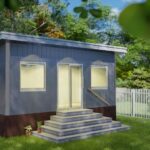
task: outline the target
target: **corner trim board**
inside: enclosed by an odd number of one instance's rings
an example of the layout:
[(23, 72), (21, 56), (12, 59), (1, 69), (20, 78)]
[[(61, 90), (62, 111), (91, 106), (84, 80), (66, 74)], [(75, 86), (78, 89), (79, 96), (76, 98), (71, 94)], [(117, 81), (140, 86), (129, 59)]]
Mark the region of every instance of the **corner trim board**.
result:
[(10, 41), (6, 40), (5, 45), (5, 115), (9, 115), (10, 113)]

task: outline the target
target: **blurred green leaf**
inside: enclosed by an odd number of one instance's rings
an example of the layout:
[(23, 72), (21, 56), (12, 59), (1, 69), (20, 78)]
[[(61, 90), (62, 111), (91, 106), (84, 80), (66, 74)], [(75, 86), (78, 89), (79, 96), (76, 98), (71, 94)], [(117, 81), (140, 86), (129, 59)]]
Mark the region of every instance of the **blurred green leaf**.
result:
[(102, 17), (102, 10), (100, 9), (90, 9), (89, 11), (91, 15), (95, 17), (95, 18), (99, 18)]
[(5, 5), (5, 4), (4, 0), (0, 0), (0, 10), (3, 10)]
[(120, 25), (124, 28), (123, 29), (131, 34), (136, 37), (140, 37), (146, 39), (150, 39), (150, 11), (147, 11), (147, 9), (145, 9), (146, 3), (136, 3), (138, 4), (134, 4), (130, 5), (124, 9), (121, 13), (119, 17), (119, 21)]
[(80, 12), (80, 17), (84, 19), (86, 19), (88, 17), (88, 13), (86, 9), (83, 9), (81, 13)]
[(14, 11), (18, 10), (20, 5), (19, 6), (20, 2), (19, 0), (0, 0), (0, 10), (4, 10), (2, 9), (6, 8), (11, 10)]
[(88, 0), (82, 0), (82, 2), (88, 2)]
[(149, 12), (150, 14), (150, 0), (147, 0), (145, 4), (145, 8), (148, 14)]
[(84, 19), (88, 17), (88, 12), (84, 7), (80, 6), (81, 7), (76, 7), (74, 8), (74, 12), (81, 14), (78, 16)]
[(82, 7), (75, 7), (74, 10), (74, 12), (79, 13), (80, 13), (85, 9)]
[(5, 0), (5, 6), (9, 9), (15, 11), (19, 8), (19, 1), (17, 0)]
[(147, 0), (146, 3), (146, 5), (150, 7), (150, 0)]

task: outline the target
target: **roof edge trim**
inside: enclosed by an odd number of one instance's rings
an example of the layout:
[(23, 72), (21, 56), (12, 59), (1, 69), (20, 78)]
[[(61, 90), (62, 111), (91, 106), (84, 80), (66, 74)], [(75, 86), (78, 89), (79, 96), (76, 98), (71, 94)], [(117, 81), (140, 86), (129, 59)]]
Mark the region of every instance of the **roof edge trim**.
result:
[(93, 50), (102, 51), (107, 51), (114, 52), (125, 53), (127, 52), (127, 48), (123, 47), (114, 46), (101, 44), (96, 44), (84, 42), (74, 41), (70, 40), (58, 39), (45, 37), (41, 36), (37, 36), (22, 34), (18, 33), (6, 32), (0, 32), (0, 40), (8, 40), (15, 41), (26, 42), (33, 43), (46, 44), (51, 45), (62, 46), (78, 48)]

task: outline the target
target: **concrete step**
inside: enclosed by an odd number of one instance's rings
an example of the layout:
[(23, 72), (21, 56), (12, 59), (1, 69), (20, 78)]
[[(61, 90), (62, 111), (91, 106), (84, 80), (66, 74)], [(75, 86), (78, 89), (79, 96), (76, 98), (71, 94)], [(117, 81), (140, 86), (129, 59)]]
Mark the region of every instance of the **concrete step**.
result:
[(59, 137), (54, 135), (43, 132), (41, 133), (37, 133), (37, 131), (33, 131), (33, 135), (47, 140), (56, 142), (58, 143), (70, 141), (72, 140), (83, 139), (87, 138), (91, 136), (104, 134), (113, 132), (122, 131), (128, 130), (130, 127), (125, 125), (121, 125), (121, 126), (113, 128), (104, 129), (102, 130), (90, 131), (85, 133), (81, 133), (73, 135)]
[(64, 130), (60, 129), (59, 129), (47, 126), (43, 125), (45, 126), (42, 126), (42, 131), (44, 132), (58, 136), (63, 136), (72, 135), (76, 134), (89, 132), (91, 131), (102, 130), (110, 128), (113, 128), (121, 126), (121, 123), (117, 121), (114, 121), (110, 123), (99, 124), (87, 126), (84, 126), (75, 128), (63, 129)]
[(102, 117), (102, 114), (98, 113), (94, 113), (90, 114), (83, 115), (71, 116), (60, 116), (54, 115), (56, 116), (52, 116), (49, 118), (53, 121), (62, 122), (63, 123), (68, 122), (79, 121), (92, 119), (96, 119)]
[(60, 116), (70, 116), (83, 115), (90, 114), (94, 111), (91, 109), (72, 109), (70, 110), (58, 110), (57, 115)]
[(48, 120), (44, 122), (45, 126), (47, 126), (59, 129), (64, 129), (75, 128), (85, 126), (100, 124), (107, 123), (109, 123), (113, 120), (109, 117), (100, 117), (102, 118), (94, 119), (86, 120), (71, 122), (68, 123), (68, 122), (63, 123), (55, 121), (49, 120)]

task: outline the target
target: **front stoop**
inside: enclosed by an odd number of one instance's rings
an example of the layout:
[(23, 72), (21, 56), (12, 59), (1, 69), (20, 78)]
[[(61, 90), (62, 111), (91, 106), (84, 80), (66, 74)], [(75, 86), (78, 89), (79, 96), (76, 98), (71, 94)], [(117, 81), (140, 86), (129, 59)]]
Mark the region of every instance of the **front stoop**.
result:
[(112, 119), (111, 118), (102, 116), (103, 115), (99, 113), (95, 113), (90, 109), (78, 109), (74, 110), (59, 111), (55, 116), (51, 116), (50, 119), (50, 120), (45, 121), (43, 126), (42, 127), (42, 132), (40, 133), (36, 132), (38, 131), (33, 131), (33, 135), (47, 140), (57, 142), (57, 143), (71, 141), (71, 140), (84, 139), (91, 136), (120, 131), (128, 130), (131, 127), (124, 125), (117, 121), (112, 121)]

